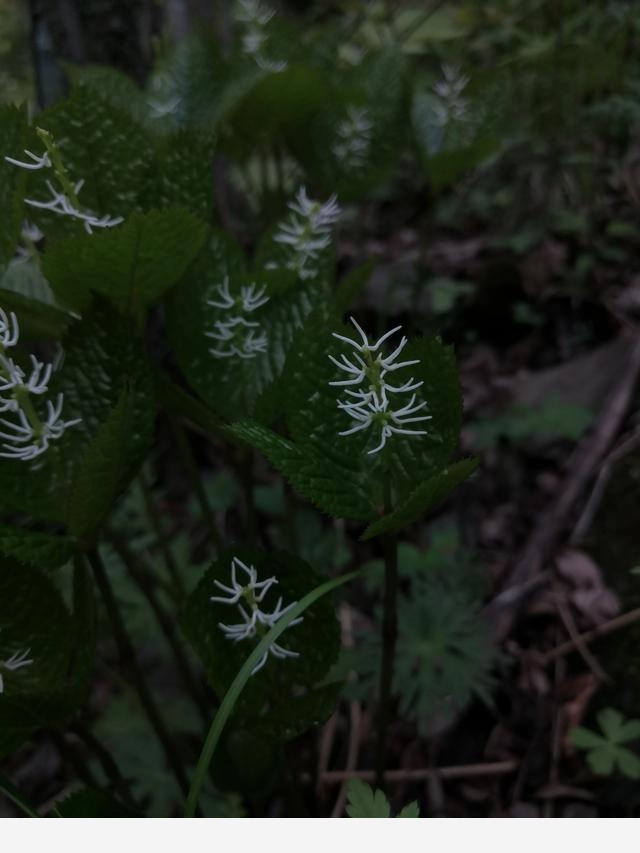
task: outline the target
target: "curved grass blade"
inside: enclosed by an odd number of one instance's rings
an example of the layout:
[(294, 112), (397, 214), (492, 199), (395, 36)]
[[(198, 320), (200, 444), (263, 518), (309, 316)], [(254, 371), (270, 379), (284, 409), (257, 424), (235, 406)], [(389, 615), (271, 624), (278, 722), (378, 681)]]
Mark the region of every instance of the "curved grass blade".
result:
[(40, 816), (33, 807), (28, 804), (21, 794), (3, 774), (0, 774), (0, 793), (4, 794), (12, 803), (28, 816), (34, 818), (39, 818)]
[(243, 689), (251, 675), (252, 671), (269, 646), (283, 633), (290, 623), (321, 597), (358, 576), (360, 572), (356, 571), (324, 583), (317, 587), (306, 595), (264, 636), (249, 656), (230, 685), (214, 718), (201, 753), (186, 802), (184, 817), (194, 817), (201, 790), (213, 756), (223, 730)]

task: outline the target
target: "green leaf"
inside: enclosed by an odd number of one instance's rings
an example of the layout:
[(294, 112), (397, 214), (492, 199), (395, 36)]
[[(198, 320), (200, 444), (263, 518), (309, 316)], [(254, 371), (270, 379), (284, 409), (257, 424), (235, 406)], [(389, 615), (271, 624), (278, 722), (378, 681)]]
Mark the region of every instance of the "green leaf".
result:
[(155, 406), (153, 400), (150, 370), (140, 343), (114, 311), (97, 300), (91, 310), (71, 327), (64, 341), (64, 359), (61, 368), (54, 374), (50, 384), (50, 398), (54, 400), (59, 392), (64, 394), (63, 416), (68, 420), (80, 418), (80, 423), (66, 430), (61, 438), (51, 444), (46, 452), (31, 463), (18, 460), (4, 460), (0, 470), (0, 506), (13, 511), (26, 512), (38, 519), (65, 522), (71, 487), (75, 474), (87, 448), (115, 405), (124, 386), (128, 384), (135, 392), (135, 425), (128, 437), (125, 448), (129, 463), (132, 468), (148, 448), (155, 421)]
[[(36, 730), (64, 718), (76, 707), (88, 685), (80, 683), (88, 666), (77, 667), (76, 662), (89, 651), (91, 640), (84, 635), (79, 645), (76, 617), (70, 615), (57, 590), (48, 578), (39, 571), (5, 558), (0, 573), (0, 661), (6, 661), (13, 654), (27, 650), (31, 665), (12, 671), (0, 667), (4, 682), (4, 691), (0, 699), (0, 755), (4, 755), (15, 749)], [(85, 614), (77, 614), (84, 626)]]
[(382, 534), (403, 529), (429, 512), (439, 503), (443, 500), (475, 470), (478, 464), (478, 459), (466, 459), (452, 465), (438, 474), (422, 483), (403, 501), (390, 513), (367, 527), (361, 538), (366, 540)]
[(571, 740), (574, 745), (582, 749), (596, 749), (602, 746), (604, 740), (602, 736), (584, 727), (577, 727), (571, 730)]
[[(408, 135), (407, 66), (405, 59), (396, 49), (389, 48), (369, 53), (357, 66), (333, 75), (331, 88), (307, 121), (296, 123), (289, 134), (294, 154), (314, 180), (326, 193), (335, 192), (344, 200), (358, 198), (387, 179), (398, 161), (398, 153), (405, 147)], [(351, 130), (354, 115), (363, 120), (368, 128), (365, 132), (355, 133)], [(352, 141), (356, 136), (360, 145), (356, 156), (344, 150), (345, 140)]]
[(616, 760), (621, 773), (632, 780), (636, 780), (640, 778), (640, 759), (633, 753), (629, 750), (623, 747), (619, 747), (616, 754)]
[(134, 213), (123, 226), (91, 235), (70, 238), (57, 242), (43, 258), (43, 270), (60, 302), (80, 311), (85, 310), (89, 302), (91, 291), (104, 295), (122, 312), (138, 318), (151, 302), (156, 300), (179, 280), (202, 246), (205, 228), (192, 213), (179, 207), (145, 214)]
[[(239, 246), (224, 233), (214, 230), (203, 252), (189, 270), (183, 282), (168, 295), (166, 302), (167, 331), (179, 365), (189, 382), (211, 409), (230, 419), (246, 416), (261, 406), (265, 417), (276, 408), (274, 384), (280, 379), (288, 353), (296, 333), (312, 310), (322, 303), (326, 292), (314, 282), (299, 284), (289, 272), (280, 270), (264, 271), (247, 274), (245, 261)], [(219, 288), (228, 279), (231, 294), (238, 295), (243, 286), (253, 285), (264, 290), (270, 301), (250, 314), (267, 338), (267, 350), (250, 358), (227, 358), (211, 353), (216, 344), (209, 336), (216, 328), (216, 323), (229, 318), (229, 311), (209, 304), (220, 299)]]
[(41, 567), (47, 570), (55, 569), (67, 562), (72, 556), (74, 552), (74, 543), (70, 538), (63, 536), (56, 536), (44, 533), (28, 530), (24, 528), (17, 529), (4, 524), (0, 524), (0, 552), (7, 557), (12, 557), (22, 562), (27, 563), (37, 568)]
[(383, 792), (379, 790), (374, 790), (366, 783), (358, 779), (350, 779), (347, 789), (348, 803), (345, 810), (351, 818), (391, 818), (390, 806)]
[(274, 432), (253, 421), (241, 421), (233, 424), (230, 429), (234, 436), (263, 453), (276, 468), (280, 470), (298, 492), (310, 500), (320, 509), (332, 516), (367, 520), (371, 518), (374, 508), (367, 495), (358, 472), (344, 468), (322, 454), (307, 446), (302, 450)]
[(397, 817), (402, 818), (419, 818), (420, 814), (418, 805), (417, 801), (413, 801), (413, 802), (404, 807), (398, 815)]
[[(255, 566), (260, 580), (275, 576), (278, 582), (260, 605), (264, 612), (272, 610), (281, 596), (285, 606), (300, 599), (321, 580), (303, 560), (282, 552), (259, 553), (236, 549), (232, 552), (225, 552), (213, 563), (194, 592), (188, 597), (183, 620), (184, 632), (203, 663), (211, 684), (220, 696), (226, 691), (250, 650), (261, 637), (237, 643), (231, 642), (219, 628), (219, 623), (229, 624), (241, 620), (237, 607), (210, 601), (211, 596), (219, 594), (214, 579), (229, 585), (232, 557), (239, 557), (245, 564)], [(250, 681), (237, 712), (245, 719), (250, 719), (252, 728), (263, 723), (272, 727), (277, 720), (279, 727), (297, 725), (296, 704), (291, 701), (308, 693), (322, 678), (336, 659), (339, 648), (339, 633), (332, 602), (325, 598), (306, 613), (302, 623), (293, 627), (283, 642), (285, 647), (299, 653), (299, 657), (283, 661), (270, 656), (265, 665)], [(261, 698), (277, 683), (278, 688), (265, 715)], [(245, 576), (239, 570), (238, 578), (241, 582)]]
[(195, 771), (191, 788), (185, 806), (185, 818), (194, 816), (200, 797), (200, 792), (222, 733), (244, 689), (252, 675), (253, 669), (274, 641), (275, 642), (291, 623), (327, 594), (358, 576), (358, 572), (352, 572), (324, 583), (309, 592), (276, 623), (260, 641), (246, 659), (227, 690), (210, 728)]
[(39, 264), (35, 259), (10, 266), (0, 280), (0, 306), (6, 311), (14, 311), (19, 319), (21, 343), (32, 338), (51, 338), (57, 340), (63, 336), (71, 322), (71, 316), (56, 305), (51, 289), (42, 274)]
[(208, 223), (212, 220), (213, 204), (213, 167), (215, 147), (215, 136), (182, 129), (162, 140), (162, 148), (158, 155), (157, 164), (158, 177), (152, 184), (145, 207), (163, 207), (180, 206), (189, 210), (197, 216), (201, 222)]
[[(106, 215), (126, 217), (139, 208), (141, 194), (146, 184), (151, 166), (149, 154), (150, 138), (146, 131), (125, 112), (115, 107), (97, 93), (94, 87), (80, 84), (73, 91), (70, 97), (38, 116), (37, 125), (52, 133), (72, 182), (85, 181), (79, 192), (80, 204), (100, 216)], [(83, 225), (79, 221), (30, 208), (30, 216), (49, 237), (84, 233)], [(34, 198), (51, 198), (44, 180), (51, 177), (47, 169), (29, 173), (29, 197)], [(39, 151), (43, 144), (34, 141), (35, 151)]]
[(85, 548), (92, 547), (99, 531), (131, 473), (129, 469), (130, 460), (126, 451), (128, 440), (135, 424), (134, 393), (130, 388), (124, 388), (119, 399), (87, 449), (73, 483), (69, 505), (67, 525), (71, 534), (76, 537)]

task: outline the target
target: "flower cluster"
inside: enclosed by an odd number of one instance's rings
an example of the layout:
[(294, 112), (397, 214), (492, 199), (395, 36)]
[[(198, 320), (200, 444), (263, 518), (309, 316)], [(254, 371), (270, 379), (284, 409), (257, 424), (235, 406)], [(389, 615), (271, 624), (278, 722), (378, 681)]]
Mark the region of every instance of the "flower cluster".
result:
[[(285, 607), (282, 606), (282, 597), (279, 598), (275, 608), (269, 612), (262, 610), (260, 606), (270, 588), (279, 582), (274, 576), (263, 581), (258, 581), (256, 568), (248, 566), (235, 556), (231, 563), (231, 585), (227, 586), (216, 579), (213, 583), (226, 595), (211, 597), (210, 601), (230, 605), (236, 605), (241, 617), (242, 621), (234, 624), (219, 623), (220, 629), (228, 639), (237, 642), (265, 633), (276, 624), (279, 619), (294, 607), (297, 602), (293, 602)], [(285, 648), (273, 641), (250, 674), (254, 674), (264, 666), (270, 654), (277, 658), (282, 659), (299, 657), (299, 653)], [(249, 578), (247, 584), (240, 583), (237, 576), (238, 568)], [(303, 616), (290, 621), (289, 628), (303, 622)]]
[(332, 152), (345, 168), (355, 169), (362, 168), (365, 164), (371, 147), (373, 126), (368, 116), (368, 111), (363, 108), (349, 106), (346, 117), (338, 125), (336, 131), (338, 140), (332, 147)]
[(91, 234), (93, 228), (106, 228), (116, 226), (123, 221), (123, 217), (113, 217), (107, 216), (99, 217), (90, 211), (82, 209), (77, 196), (84, 184), (84, 179), (73, 184), (70, 182), (61, 160), (58, 150), (50, 134), (45, 131), (39, 130), (39, 136), (44, 141), (46, 148), (45, 152), (39, 156), (26, 149), (23, 153), (30, 159), (23, 161), (5, 155), (5, 160), (20, 168), (28, 170), (53, 169), (55, 177), (60, 185), (60, 189), (56, 188), (50, 180), (44, 181), (51, 196), (48, 200), (29, 199), (25, 198), (25, 203), (34, 208), (46, 210), (61, 215), (70, 217), (81, 221), (87, 233)]
[(239, 0), (236, 15), (236, 20), (244, 25), (241, 41), (243, 52), (252, 58), (260, 68), (268, 72), (277, 73), (283, 71), (287, 66), (287, 62), (271, 60), (264, 54), (269, 38), (265, 28), (275, 14), (274, 10), (264, 5), (258, 0)]
[[(415, 391), (423, 385), (423, 381), (415, 382), (413, 377), (400, 385), (388, 384), (387, 374), (404, 367), (419, 364), (418, 360), (400, 362), (396, 361), (407, 343), (407, 338), (403, 336), (397, 347), (387, 357), (382, 354), (381, 345), (402, 328), (398, 326), (381, 336), (374, 344), (370, 344), (366, 334), (352, 316), (351, 321), (362, 338), (362, 343), (333, 332), (334, 337), (350, 345), (355, 351), (349, 358), (343, 354), (340, 360), (329, 354), (330, 360), (350, 378), (329, 382), (333, 386), (362, 386), (355, 390), (344, 388), (348, 399), (338, 400), (338, 408), (345, 412), (356, 424), (338, 435), (345, 436), (373, 427), (380, 429), (380, 442), (368, 454), (374, 454), (381, 451), (392, 434), (413, 435), (423, 435), (427, 432), (409, 425), (430, 420), (432, 416), (415, 414), (426, 408), (427, 402), (416, 403)], [(399, 408), (393, 408), (389, 395), (412, 394), (407, 403)]]
[(256, 357), (258, 353), (266, 352), (268, 340), (266, 333), (260, 331), (260, 323), (250, 320), (246, 316), (269, 302), (269, 297), (265, 296), (266, 286), (259, 288), (254, 284), (243, 286), (238, 297), (232, 297), (229, 288), (229, 278), (225, 277), (223, 284), (218, 287), (219, 300), (208, 300), (208, 305), (231, 313), (228, 319), (215, 321), (215, 331), (204, 333), (210, 338), (217, 342), (215, 347), (210, 348), (209, 352), (216, 357), (225, 358), (236, 356), (247, 360)]
[(46, 451), (51, 441), (59, 439), (66, 429), (79, 423), (80, 419), (65, 422), (61, 417), (64, 398), (61, 392), (54, 401), (46, 400), (46, 418), (42, 420), (31, 397), (41, 397), (47, 392), (54, 365), (38, 361), (34, 355), (30, 355), (31, 369), (27, 374), (7, 353), (19, 341), (19, 327), (16, 315), (11, 311), (8, 315), (0, 308), (0, 413), (10, 413), (14, 419), (0, 418), (0, 457), (25, 461), (34, 459)]
[(435, 106), (436, 118), (439, 125), (445, 127), (450, 121), (463, 122), (467, 121), (469, 117), (467, 100), (461, 95), (469, 82), (469, 77), (462, 74), (457, 67), (444, 64), (442, 67), (443, 79), (434, 85), (433, 90), (438, 99)]
[(4, 691), (4, 681), (2, 671), (5, 670), (11, 672), (16, 671), (21, 668), (29, 666), (33, 664), (33, 660), (28, 657), (30, 653), (30, 648), (14, 653), (8, 660), (0, 661), (0, 695), (2, 695)]
[[(285, 264), (286, 268), (294, 270), (302, 280), (312, 278), (318, 273), (317, 262), (321, 252), (329, 246), (331, 241), (331, 229), (338, 219), (341, 213), (336, 196), (332, 195), (324, 204), (309, 199), (305, 187), (301, 187), (294, 200), (288, 206), (291, 212), (290, 218), (281, 224), (273, 239), (280, 244), (290, 247), (291, 256)], [(276, 267), (272, 262), (268, 267)]]

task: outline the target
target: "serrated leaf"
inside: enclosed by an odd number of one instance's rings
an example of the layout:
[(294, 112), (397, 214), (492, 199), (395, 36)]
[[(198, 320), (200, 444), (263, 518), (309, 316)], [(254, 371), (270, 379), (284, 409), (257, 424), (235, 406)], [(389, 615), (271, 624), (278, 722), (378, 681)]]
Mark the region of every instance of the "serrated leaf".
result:
[[(166, 299), (167, 330), (179, 365), (192, 386), (212, 409), (230, 419), (253, 413), (259, 402), (264, 412), (274, 408), (273, 400), (265, 400), (265, 393), (276, 394), (272, 386), (281, 376), (289, 350), (296, 334), (312, 310), (323, 301), (324, 291), (314, 282), (299, 284), (291, 274), (278, 270), (247, 273), (241, 249), (225, 234), (214, 230), (205, 248), (180, 285)], [(236, 315), (235, 309), (222, 309), (209, 303), (221, 300), (219, 289), (227, 279), (232, 296), (239, 295), (243, 287), (254, 285), (257, 290), (263, 290), (269, 301), (251, 313), (250, 318), (260, 333), (266, 335), (266, 349), (250, 358), (224, 357), (224, 346), (219, 346), (209, 335), (216, 331), (216, 323), (223, 323)]]
[(403, 501), (390, 513), (367, 527), (361, 538), (366, 540), (382, 534), (403, 529), (430, 511), (443, 500), (474, 471), (478, 464), (478, 459), (466, 459), (452, 465), (438, 474), (421, 484)]
[(233, 424), (230, 428), (235, 436), (263, 453), (276, 468), (282, 472), (296, 490), (311, 501), (320, 509), (332, 516), (367, 520), (371, 518), (374, 508), (367, 495), (357, 471), (344, 469), (308, 446), (303, 450), (256, 422), (242, 421)]
[[(31, 567), (3, 558), (0, 576), (0, 661), (6, 661), (12, 654), (28, 649), (32, 664), (14, 671), (3, 669), (4, 691), (0, 697), (0, 754), (3, 755), (14, 749), (40, 727), (53, 723), (64, 717), (76, 707), (77, 700), (84, 692), (84, 685), (78, 684), (79, 672), (86, 672), (86, 667), (76, 671), (74, 660), (79, 649), (75, 621), (66, 608), (57, 590), (45, 575)], [(82, 643), (87, 644), (87, 638), (83, 637)]]
[(157, 172), (144, 206), (151, 207), (164, 207), (179, 206), (190, 210), (204, 223), (210, 223), (212, 218), (213, 202), (213, 166), (215, 147), (215, 138), (213, 134), (208, 134), (182, 129), (162, 140), (162, 146), (157, 156)]
[[(219, 628), (219, 623), (232, 624), (242, 620), (237, 607), (210, 601), (211, 596), (220, 593), (213, 580), (228, 584), (233, 555), (256, 568), (259, 580), (275, 576), (278, 582), (259, 605), (264, 612), (271, 611), (281, 596), (285, 605), (301, 599), (322, 580), (308, 565), (295, 556), (281, 552), (263, 553), (236, 549), (232, 552), (224, 552), (211, 566), (187, 602), (182, 622), (184, 632), (201, 660), (217, 694), (223, 695), (259, 638), (252, 638), (236, 643), (230, 641)], [(279, 642), (286, 648), (298, 652), (299, 657), (282, 660), (269, 656), (265, 666), (250, 679), (235, 712), (244, 718), (252, 720), (251, 727), (267, 725), (272, 734), (286, 735), (289, 728), (299, 725), (297, 714), (305, 710), (310, 724), (317, 710), (313, 698), (308, 698), (308, 708), (297, 702), (305, 694), (310, 697), (314, 687), (326, 673), (337, 657), (340, 641), (333, 605), (330, 599), (324, 598), (307, 610), (301, 623), (290, 628)], [(271, 697), (269, 709), (265, 710), (263, 702), (265, 691)]]
[(204, 240), (205, 228), (193, 214), (184, 209), (173, 208), (143, 214), (135, 213), (122, 226), (91, 235), (70, 238), (57, 242), (43, 257), (43, 270), (60, 302), (80, 311), (86, 310), (92, 291), (103, 295), (123, 313), (138, 318), (148, 305), (160, 297), (179, 280), (200, 249)]
[(80, 464), (72, 486), (67, 521), (68, 530), (86, 547), (91, 547), (103, 523), (130, 474), (130, 460), (126, 451), (128, 440), (135, 423), (135, 395), (129, 387), (121, 392), (119, 400), (100, 427), (94, 439), (88, 447)]
[[(291, 135), (293, 151), (305, 169), (326, 192), (337, 192), (342, 200), (358, 198), (386, 179), (398, 160), (398, 152), (406, 143), (408, 122), (406, 61), (394, 48), (369, 53), (359, 65), (335, 75), (329, 93), (307, 121), (296, 125)], [(354, 117), (366, 127), (365, 131), (354, 130)]]
[(350, 779), (347, 789), (348, 803), (345, 810), (350, 818), (391, 818), (391, 812), (389, 804), (383, 792), (379, 790), (375, 790), (366, 783), (358, 779)]
[(11, 557), (35, 567), (50, 570), (57, 568), (67, 562), (72, 556), (74, 552), (74, 542), (66, 536), (56, 536), (23, 528), (17, 529), (4, 524), (0, 524), (0, 553), (7, 557)]
[[(126, 217), (140, 207), (140, 197), (147, 180), (151, 166), (149, 155), (150, 139), (146, 131), (125, 112), (115, 107), (97, 93), (96, 88), (80, 84), (73, 91), (70, 97), (38, 116), (37, 125), (52, 133), (60, 150), (65, 167), (72, 182), (85, 181), (78, 193), (82, 206), (99, 216)], [(30, 208), (30, 217), (38, 224), (49, 239), (67, 234), (84, 234), (83, 223), (66, 216), (56, 216), (46, 211)], [(29, 198), (48, 199), (51, 195), (44, 182), (51, 177), (47, 169), (28, 174)], [(42, 143), (34, 138), (35, 151), (41, 151)]]
[(123, 387), (129, 383), (136, 393), (135, 426), (127, 438), (126, 449), (129, 463), (133, 466), (148, 446), (154, 425), (155, 417), (150, 370), (140, 343), (114, 311), (98, 301), (85, 316), (71, 327), (64, 341), (64, 361), (51, 380), (49, 394), (54, 400), (59, 392), (64, 394), (63, 416), (68, 420), (80, 418), (80, 423), (66, 430), (61, 438), (51, 443), (46, 453), (32, 462), (5, 460), (0, 468), (0, 506), (13, 511), (25, 512), (38, 519), (64, 522), (74, 476), (87, 448), (118, 399)]

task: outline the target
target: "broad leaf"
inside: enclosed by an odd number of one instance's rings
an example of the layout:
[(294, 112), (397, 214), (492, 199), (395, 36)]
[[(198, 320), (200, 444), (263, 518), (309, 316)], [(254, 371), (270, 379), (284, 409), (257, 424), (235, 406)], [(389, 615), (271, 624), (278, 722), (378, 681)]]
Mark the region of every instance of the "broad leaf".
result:
[(6, 557), (11, 557), (37, 568), (48, 570), (55, 569), (67, 562), (72, 556), (74, 552), (74, 543), (69, 537), (52, 535), (22, 528), (14, 528), (4, 524), (0, 524), (0, 552)]
[(72, 486), (67, 523), (70, 532), (86, 547), (91, 547), (99, 530), (120, 492), (127, 482), (130, 460), (126, 447), (135, 424), (135, 394), (130, 388), (124, 388), (119, 399), (86, 451)]
[[(313, 689), (335, 661), (339, 647), (339, 632), (331, 599), (323, 598), (306, 611), (302, 623), (289, 628), (279, 641), (280, 645), (298, 653), (298, 657), (282, 660), (269, 655), (265, 665), (250, 679), (235, 712), (252, 721), (251, 727), (259, 726), (279, 736), (286, 737), (313, 723), (327, 708), (326, 703), (317, 704), (320, 696), (313, 697)], [(282, 552), (259, 553), (238, 549), (222, 554), (212, 565), (188, 600), (183, 620), (183, 629), (203, 664), (216, 693), (223, 695), (258, 640), (259, 636), (238, 642), (227, 639), (218, 623), (233, 624), (243, 621), (237, 606), (210, 601), (211, 596), (224, 595), (215, 584), (214, 579), (229, 586), (232, 556), (236, 556), (248, 565), (254, 565), (260, 581), (276, 576), (278, 583), (268, 591), (260, 606), (264, 612), (272, 611), (281, 596), (284, 607), (302, 598), (321, 581), (308, 565), (295, 556)], [(246, 575), (239, 570), (237, 579), (244, 584)], [(265, 695), (269, 697), (268, 707), (263, 704)]]
[[(0, 662), (0, 673), (3, 678), (3, 691), (0, 697), (0, 754), (4, 755), (17, 747), (38, 728), (57, 722), (71, 712), (84, 698), (86, 690), (87, 662), (92, 652), (92, 641), (86, 627), (90, 614), (86, 610), (70, 615), (57, 590), (46, 576), (34, 569), (4, 558), (0, 575)], [(33, 661), (30, 665), (11, 671), (3, 664), (14, 654), (28, 651), (26, 658)]]
[(417, 486), (393, 511), (367, 527), (361, 538), (366, 540), (385, 533), (397, 531), (403, 529), (429, 512), (444, 499), (474, 471), (478, 463), (477, 459), (466, 459), (454, 464)]
[(103, 295), (123, 313), (138, 318), (148, 305), (160, 297), (179, 280), (200, 249), (204, 239), (204, 227), (194, 215), (185, 209), (174, 208), (142, 214), (134, 213), (123, 226), (91, 235), (70, 238), (56, 243), (43, 259), (44, 272), (60, 302), (81, 311), (88, 305), (92, 291)]

